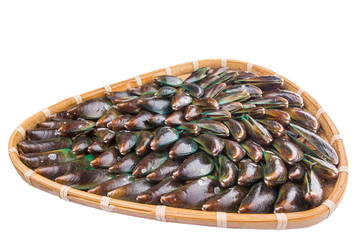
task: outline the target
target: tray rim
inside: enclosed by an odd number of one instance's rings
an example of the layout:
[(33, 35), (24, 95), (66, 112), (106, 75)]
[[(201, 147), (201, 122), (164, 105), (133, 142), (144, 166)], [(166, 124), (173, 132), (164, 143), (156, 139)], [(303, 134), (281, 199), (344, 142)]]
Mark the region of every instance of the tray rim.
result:
[[(271, 229), (282, 229), (301, 228), (315, 225), (330, 216), (342, 199), (348, 180), (348, 163), (344, 144), (335, 125), (317, 101), (295, 84), (286, 78), (266, 68), (250, 63), (229, 59), (206, 59), (179, 64), (164, 68), (131, 78), (66, 99), (46, 108), (26, 119), (11, 135), (8, 146), (9, 156), (15, 168), (19, 174), (26, 182), (35, 187), (69, 201), (107, 211), (162, 221), (210, 226), (234, 228)], [(317, 116), (321, 126), (328, 140), (339, 155), (339, 176), (330, 196), (319, 206), (310, 210), (295, 213), (263, 214), (245, 214), (214, 212), (210, 212), (144, 204), (129, 202), (89, 193), (59, 184), (36, 173), (23, 164), (18, 156), (17, 143), (25, 138), (25, 130), (33, 128), (37, 122), (45, 120), (48, 115), (68, 108), (88, 99), (101, 96), (107, 91), (118, 91), (141, 85), (152, 81), (155, 76), (167, 74), (177, 76), (189, 73), (201, 67), (208, 67), (212, 68), (223, 67), (228, 67), (232, 70), (243, 71), (250, 71), (259, 74), (281, 76), (285, 82), (285, 88), (301, 94), (304, 100), (306, 109), (312, 114)]]

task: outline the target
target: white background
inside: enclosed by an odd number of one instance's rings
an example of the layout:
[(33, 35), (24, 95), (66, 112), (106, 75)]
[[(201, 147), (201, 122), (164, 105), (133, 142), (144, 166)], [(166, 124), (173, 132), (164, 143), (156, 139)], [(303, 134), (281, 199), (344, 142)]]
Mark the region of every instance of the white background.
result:
[(22, 121), (42, 109), (74, 95), (82, 93), (160, 68), (199, 59), (214, 58), (230, 58), (254, 63), (268, 68), (285, 76), (311, 94), (324, 108), (336, 124), (344, 140), (351, 170), (354, 162), (354, 63), (355, 48), (354, 27), (355, 19), (352, 1), (169, 1), (19, 1), (13, 0), (0, 2), (0, 39), (1, 129), (0, 216), (0, 235), (2, 240), (6, 236), (16, 239), (61, 239), (65, 238), (86, 239), (200, 239), (244, 239), (250, 237), (256, 239), (321, 239), (352, 238), (355, 232), (353, 220), (355, 191), (352, 175), (342, 202), (332, 216), (319, 224), (305, 229), (279, 231), (269, 230), (246, 230), (224, 229), (154, 221), (105, 212), (65, 201), (30, 186), (20, 178), (11, 163), (7, 153), (7, 143), (11, 134)]

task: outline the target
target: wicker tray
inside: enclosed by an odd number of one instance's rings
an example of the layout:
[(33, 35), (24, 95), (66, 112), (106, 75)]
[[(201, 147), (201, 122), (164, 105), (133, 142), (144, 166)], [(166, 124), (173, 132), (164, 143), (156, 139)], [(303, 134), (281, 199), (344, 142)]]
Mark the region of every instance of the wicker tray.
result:
[(201, 67), (207, 67), (216, 68), (226, 66), (232, 70), (243, 71), (250, 71), (262, 75), (278, 75), (274, 72), (262, 67), (245, 62), (227, 59), (212, 59), (195, 61), (164, 68), (107, 86), (79, 95), (66, 99), (35, 114), (23, 122), (13, 133), (9, 141), (9, 156), (19, 175), (29, 184), (44, 191), (58, 196), (62, 199), (111, 212), (113, 212), (163, 221), (221, 227), (236, 228), (279, 229), (303, 228), (316, 224), (329, 217), (340, 202), (346, 188), (348, 177), (348, 166), (346, 154), (343, 142), (336, 127), (325, 111), (311, 96), (289, 80), (283, 77), (285, 81), (284, 88), (302, 94), (306, 109), (318, 119), (325, 137), (337, 152), (340, 158), (339, 167), (339, 176), (335, 184), (327, 187), (327, 198), (322, 205), (310, 210), (295, 213), (265, 214), (245, 214), (214, 212), (206, 212), (198, 210), (192, 210), (161, 206), (142, 204), (114, 199), (89, 193), (62, 185), (41, 176), (24, 165), (19, 158), (17, 147), (17, 143), (26, 138), (26, 130), (34, 128), (38, 122), (44, 121), (49, 114), (64, 110), (88, 99), (101, 96), (107, 91), (120, 91), (150, 82), (156, 76), (166, 74), (178, 76), (183, 76)]

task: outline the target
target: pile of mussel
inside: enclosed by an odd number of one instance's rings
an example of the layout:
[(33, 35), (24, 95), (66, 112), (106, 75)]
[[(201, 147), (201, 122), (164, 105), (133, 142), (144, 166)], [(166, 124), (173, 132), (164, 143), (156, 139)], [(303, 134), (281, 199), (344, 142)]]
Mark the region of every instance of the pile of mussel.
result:
[(338, 156), (334, 149), (321, 136), (317, 119), (304, 109), (303, 99), (299, 94), (283, 89), (284, 80), (276, 76), (259, 76), (251, 72), (231, 71), (227, 68), (212, 69), (205, 67), (192, 72), (186, 79), (168, 75), (157, 76), (152, 83), (132, 88), (126, 91), (106, 92), (104, 97), (87, 100), (69, 109), (50, 115), (47, 120), (38, 123), (37, 128), (27, 131), (27, 139), (19, 143), (20, 157), (24, 164), (39, 174), (64, 185), (113, 198), (149, 204), (161, 204), (174, 207), (212, 211), (247, 213), (274, 213), (303, 211), (320, 205), (325, 199), (325, 184), (336, 180), (338, 176)]

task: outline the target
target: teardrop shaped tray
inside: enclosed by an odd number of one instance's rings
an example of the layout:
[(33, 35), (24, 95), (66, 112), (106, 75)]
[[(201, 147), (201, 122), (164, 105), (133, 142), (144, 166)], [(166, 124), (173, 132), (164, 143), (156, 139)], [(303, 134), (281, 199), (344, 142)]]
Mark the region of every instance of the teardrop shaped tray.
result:
[(65, 200), (106, 211), (169, 222), (233, 228), (278, 229), (287, 229), (308, 227), (318, 223), (330, 216), (340, 202), (346, 188), (348, 177), (348, 164), (344, 144), (335, 125), (320, 105), (311, 96), (289, 80), (281, 76), (284, 80), (284, 89), (299, 93), (303, 97), (306, 109), (319, 120), (324, 137), (336, 151), (339, 157), (339, 176), (334, 185), (326, 186), (327, 192), (327, 199), (318, 207), (308, 210), (294, 213), (264, 214), (244, 214), (217, 212), (209, 212), (161, 206), (142, 204), (105, 197), (72, 188), (57, 183), (37, 174), (22, 163), (18, 156), (17, 143), (26, 138), (26, 130), (34, 128), (38, 122), (44, 121), (50, 114), (67, 109), (83, 101), (96, 97), (104, 96), (106, 91), (121, 91), (144, 84), (152, 82), (154, 77), (165, 74), (177, 76), (183, 76), (201, 67), (217, 68), (227, 66), (230, 70), (243, 71), (249, 71), (261, 75), (278, 75), (274, 72), (263, 67), (249, 63), (230, 59), (209, 59), (190, 62), (164, 68), (129, 79), (66, 99), (35, 114), (26, 120), (13, 132), (8, 145), (9, 155), (14, 166), (21, 177), (29, 184), (46, 192), (56, 195)]

